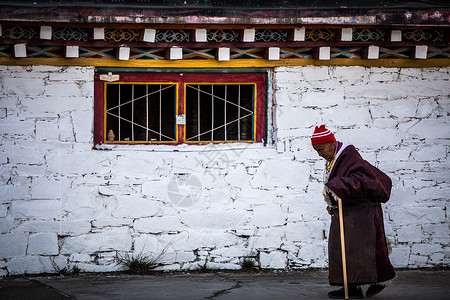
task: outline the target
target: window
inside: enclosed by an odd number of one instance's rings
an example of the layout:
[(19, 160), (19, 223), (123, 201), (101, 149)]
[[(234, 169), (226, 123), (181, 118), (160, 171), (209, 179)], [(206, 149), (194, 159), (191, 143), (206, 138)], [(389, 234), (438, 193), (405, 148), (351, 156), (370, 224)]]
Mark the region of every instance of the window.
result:
[(157, 141), (176, 141), (176, 136), (175, 125), (176, 91), (177, 84), (170, 83), (150, 84), (136, 82), (138, 83), (111, 83), (106, 85), (105, 98), (106, 112), (105, 119), (107, 132), (106, 141), (132, 142), (136, 141), (140, 142)]
[(186, 129), (186, 141), (253, 141), (254, 96), (256, 88), (255, 84), (203, 84), (186, 84), (186, 116), (187, 120)]
[(247, 142), (259, 142), (264, 139), (266, 130), (266, 102), (267, 74), (262, 72), (248, 73), (201, 73), (109, 72), (99, 72), (95, 75), (95, 131), (94, 136), (95, 144), (118, 144), (122, 143), (159, 144)]

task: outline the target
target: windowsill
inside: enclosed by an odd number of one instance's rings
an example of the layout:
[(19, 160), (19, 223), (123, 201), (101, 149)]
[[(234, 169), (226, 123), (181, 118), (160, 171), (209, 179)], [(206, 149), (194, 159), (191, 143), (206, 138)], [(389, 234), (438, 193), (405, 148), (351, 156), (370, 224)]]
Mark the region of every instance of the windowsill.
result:
[(240, 151), (252, 149), (252, 150), (271, 149), (271, 146), (260, 142), (256, 143), (229, 142), (227, 143), (218, 143), (196, 144), (162, 145), (164, 144), (127, 144), (123, 145), (119, 144), (101, 144), (94, 146), (93, 150), (120, 151), (136, 151), (159, 152), (193, 152), (216, 151)]

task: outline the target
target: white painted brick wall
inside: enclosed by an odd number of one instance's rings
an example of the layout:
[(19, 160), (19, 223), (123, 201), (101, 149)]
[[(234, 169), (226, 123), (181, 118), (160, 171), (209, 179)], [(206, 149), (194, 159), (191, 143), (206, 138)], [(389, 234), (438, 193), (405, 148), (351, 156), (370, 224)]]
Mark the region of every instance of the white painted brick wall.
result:
[(0, 235), (0, 254), (3, 259), (25, 256), (28, 242), (28, 235), (26, 234), (10, 233), (12, 234), (4, 234)]
[(46, 219), (51, 220), (59, 217), (61, 212), (59, 207), (60, 203), (58, 200), (36, 200), (28, 201), (16, 200), (11, 203), (11, 214), (14, 218), (19, 219)]
[[(253, 254), (261, 267), (280, 269), (322, 268), (327, 266), (327, 238), (330, 221), (321, 195), (323, 162), (310, 146), (310, 136), (315, 125), (326, 123), (340, 141), (357, 146), (363, 156), (389, 174), (394, 184), (391, 199), (385, 206), (386, 233), (392, 244), (391, 260), (395, 267), (410, 268), (450, 265), (448, 210), (449, 180), (449, 154), (450, 68), (430, 68), (300, 67), (279, 67), (273, 71), (273, 89), (274, 134), (268, 146), (243, 144), (194, 146), (124, 146), (112, 151), (92, 150), (94, 67), (0, 66), (0, 276), (29, 273), (55, 272), (54, 263), (60, 268), (73, 264), (85, 271), (114, 271), (121, 268), (115, 264), (119, 255), (143, 252), (150, 255), (158, 255), (166, 248), (160, 269), (173, 270), (188, 270), (202, 267), (238, 269), (241, 257)], [(190, 202), (177, 203), (187, 195)]]
[(59, 254), (58, 242), (57, 233), (36, 233), (34, 234), (30, 234), (29, 236), (27, 252), (28, 255), (55, 255)]

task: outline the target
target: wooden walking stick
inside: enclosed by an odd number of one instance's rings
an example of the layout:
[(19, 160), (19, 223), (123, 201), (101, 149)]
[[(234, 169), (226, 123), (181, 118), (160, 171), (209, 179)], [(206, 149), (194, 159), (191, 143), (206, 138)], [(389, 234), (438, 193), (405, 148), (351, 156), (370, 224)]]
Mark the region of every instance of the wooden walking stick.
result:
[[(338, 197), (338, 206), (340, 229), (341, 249), (342, 264), (343, 270), (344, 289), (344, 293), (345, 299), (349, 299), (348, 296), (348, 287), (347, 278), (346, 261), (345, 246), (344, 231), (343, 216), (342, 203), (342, 199)], [(327, 192), (326, 194), (326, 189), (323, 190), (323, 194), (326, 198)]]
[(343, 273), (344, 287), (344, 291), (345, 299), (349, 299), (348, 296), (348, 285), (347, 280), (346, 259), (345, 248), (344, 229), (343, 216), (342, 203), (342, 199), (338, 197), (338, 205), (339, 215), (340, 231), (341, 247), (342, 261)]

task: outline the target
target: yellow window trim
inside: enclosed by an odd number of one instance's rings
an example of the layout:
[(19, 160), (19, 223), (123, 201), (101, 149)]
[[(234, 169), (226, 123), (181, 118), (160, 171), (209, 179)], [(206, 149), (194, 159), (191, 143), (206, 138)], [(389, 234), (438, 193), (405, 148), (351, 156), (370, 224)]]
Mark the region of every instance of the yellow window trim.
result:
[(150, 68), (269, 68), (287, 66), (306, 66), (310, 65), (319, 66), (354, 66), (377, 67), (404, 67), (413, 68), (436, 67), (446, 67), (450, 66), (450, 58), (423, 59), (374, 59), (374, 60), (354, 58), (333, 58), (329, 60), (303, 59), (299, 58), (283, 59), (272, 61), (261, 59), (236, 59), (228, 61), (204, 60), (143, 60), (139, 59), (122, 61), (117, 59), (109, 58), (18, 58), (0, 57), (0, 65), (15, 65), (20, 66), (39, 65), (62, 66), (86, 66), (99, 67)]
[(132, 84), (153, 85), (172, 84), (176, 86), (176, 114), (178, 114), (178, 102), (179, 98), (178, 95), (179, 83), (177, 82), (131, 82), (124, 81), (120, 82), (104, 82), (104, 121), (103, 119), (104, 131), (103, 142), (107, 144), (175, 144), (179, 142), (178, 135), (178, 127), (175, 127), (176, 138), (175, 141), (107, 141), (107, 133), (106, 122), (107, 112), (106, 114), (107, 108), (107, 98), (106, 100), (107, 95), (106, 91), (107, 85), (114, 84)]
[(222, 143), (245, 142), (256, 142), (256, 120), (257, 122), (256, 115), (257, 87), (257, 83), (247, 82), (238, 83), (240, 82), (226, 83), (225, 81), (224, 83), (220, 82), (185, 82), (184, 85), (184, 104), (183, 102), (184, 112), (182, 113), (186, 114), (186, 85), (190, 84), (195, 85), (214, 85), (212, 84), (221, 85), (253, 85), (254, 89), (253, 108), (254, 108), (253, 115), (254, 115), (253, 122), (253, 135), (254, 139), (250, 140), (242, 141), (237, 141), (233, 140), (227, 141), (186, 141), (186, 130), (184, 130), (184, 143), (194, 144), (209, 143)]

